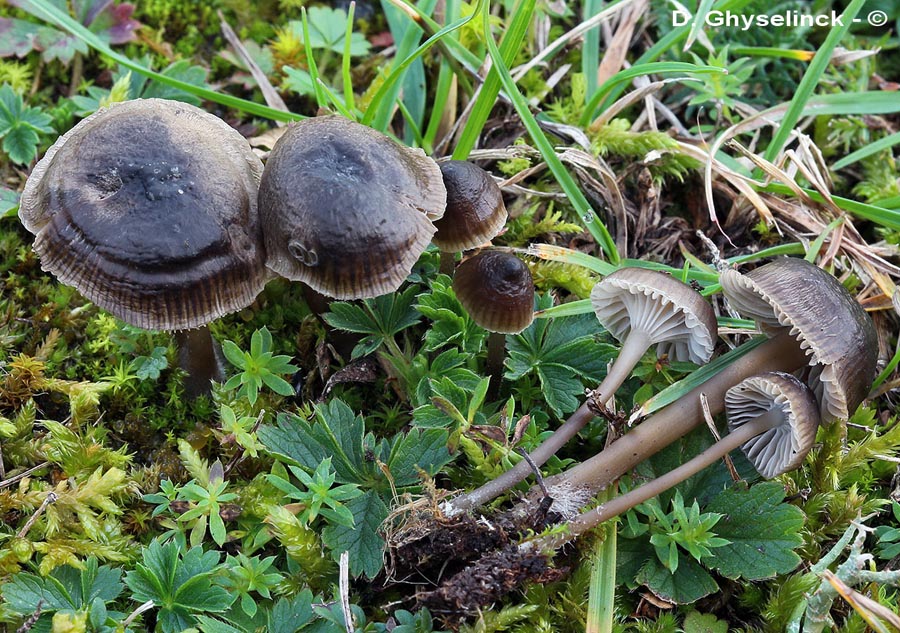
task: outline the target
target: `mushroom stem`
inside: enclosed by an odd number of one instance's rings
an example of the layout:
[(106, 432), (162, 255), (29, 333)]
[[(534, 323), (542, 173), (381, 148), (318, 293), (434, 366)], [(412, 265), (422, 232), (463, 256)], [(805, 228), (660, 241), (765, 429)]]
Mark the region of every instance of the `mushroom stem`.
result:
[(495, 395), (499, 392), (500, 383), (502, 379), (503, 368), (505, 357), (506, 334), (494, 332), (490, 332), (487, 343), (487, 353), (486, 370), (491, 379), (491, 393)]
[[(592, 398), (598, 404), (605, 405), (629, 376), (636, 365), (652, 343), (649, 336), (645, 332), (633, 329), (628, 335), (622, 345), (619, 354), (603, 380), (593, 393)], [(455, 509), (466, 510), (483, 505), (527, 478), (532, 472), (532, 467), (527, 460), (522, 460), (512, 468), (452, 503)], [(529, 454), (530, 460), (538, 467), (542, 465), (595, 417), (585, 403), (562, 425)], [(489, 367), (490, 365), (490, 340), (489, 342)]]
[(452, 277), (453, 276), (456, 264), (455, 256), (455, 252), (450, 252), (440, 251), (439, 268), (439, 273), (447, 275)]
[(568, 534), (561, 535), (562, 541), (553, 543), (555, 548), (567, 542), (574, 539), (603, 522), (619, 515), (641, 503), (671, 488), (716, 462), (735, 449), (745, 444), (753, 438), (778, 425), (783, 419), (783, 413), (776, 407), (745, 423), (705, 450), (684, 464), (652, 480), (581, 515), (570, 521)]
[(175, 337), (178, 350), (179, 365), (187, 374), (184, 384), (185, 393), (188, 398), (192, 399), (211, 393), (211, 381), (223, 381), (225, 376), (222, 362), (221, 353), (207, 326), (194, 329), (177, 331)]
[(545, 482), (548, 487), (563, 485), (593, 493), (600, 490), (633, 467), (688, 433), (704, 421), (701, 403), (701, 394), (706, 396), (710, 414), (716, 415), (724, 410), (724, 395), (730, 387), (755, 374), (772, 371), (794, 372), (807, 364), (807, 354), (787, 332), (763, 343), (670, 405), (645, 420), (601, 452), (561, 474), (548, 478)]

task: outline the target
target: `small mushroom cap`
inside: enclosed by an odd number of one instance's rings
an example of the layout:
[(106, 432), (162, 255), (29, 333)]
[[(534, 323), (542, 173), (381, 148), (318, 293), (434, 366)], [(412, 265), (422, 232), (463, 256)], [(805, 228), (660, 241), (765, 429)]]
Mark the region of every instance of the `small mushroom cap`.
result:
[(489, 250), (483, 251), (464, 261), (457, 267), (453, 281), (453, 288), (460, 302), (476, 323), (488, 331), (506, 334), (516, 334), (528, 327), (533, 320), (534, 286), (531, 274), (525, 263), (510, 253)]
[(308, 119), (292, 125), (275, 144), (264, 170), (259, 193), (260, 216), (264, 226), (269, 269), (289, 279), (304, 282), (322, 294), (340, 299), (373, 297), (394, 291), (400, 286), (436, 231), (432, 221), (442, 216), (446, 201), (446, 193), (437, 164), (420, 150), (408, 148), (369, 128), (337, 115)]
[(706, 363), (713, 353), (717, 336), (717, 323), (713, 307), (690, 286), (662, 272), (636, 267), (626, 267), (613, 272), (593, 287), (591, 295), (592, 305), (599, 321), (618, 340), (623, 341), (631, 331), (639, 329), (649, 335), (652, 345), (656, 343), (658, 355), (666, 354), (676, 361), (690, 361), (696, 364)]
[(792, 375), (780, 372), (771, 372), (748, 378), (726, 391), (725, 402), (730, 433), (759, 416), (772, 412), (781, 416), (779, 424), (746, 442), (741, 448), (748, 459), (762, 476), (769, 479), (799, 467), (813, 445), (820, 418), (818, 405), (812, 392), (805, 384)]
[(263, 166), (244, 138), (224, 121), (189, 104), (161, 99), (144, 99), (120, 103), (97, 111), (59, 138), (33, 170), (21, 197), (20, 216), (25, 227), (35, 235), (34, 248), (44, 268), (103, 308), (127, 322), (146, 329), (175, 330), (195, 328), (252, 303), (268, 279), (262, 236), (256, 212), (256, 192)]
[(491, 176), (487, 172), (471, 162), (453, 160), (441, 164), (440, 168), (447, 193), (447, 204), (443, 217), (435, 222), (437, 231), (432, 240), (439, 249), (446, 252), (454, 252), (472, 249), (485, 243), (494, 238), (502, 229), (508, 217), (500, 189)]
[(737, 312), (755, 320), (763, 331), (772, 336), (788, 331), (808, 353), (811, 369), (809, 383), (820, 402), (822, 419), (826, 422), (848, 418), (865, 398), (875, 376), (877, 356), (877, 337), (870, 317), (836, 278), (802, 258), (782, 258), (761, 266), (744, 275), (731, 269), (719, 275), (725, 296)]

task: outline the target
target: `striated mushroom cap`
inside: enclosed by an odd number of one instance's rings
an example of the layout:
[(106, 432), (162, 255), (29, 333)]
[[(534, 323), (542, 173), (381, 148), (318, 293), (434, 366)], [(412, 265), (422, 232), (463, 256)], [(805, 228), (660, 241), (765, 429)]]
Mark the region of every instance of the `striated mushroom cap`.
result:
[(762, 476), (769, 479), (799, 467), (814, 444), (820, 418), (818, 405), (813, 394), (807, 386), (794, 376), (780, 372), (771, 372), (748, 378), (726, 391), (725, 404), (730, 432), (758, 417), (767, 414), (780, 416), (775, 426), (745, 443), (741, 447), (747, 458)]
[(461, 263), (456, 269), (453, 281), (453, 289), (460, 302), (476, 323), (488, 331), (506, 334), (516, 334), (528, 327), (533, 320), (534, 286), (531, 274), (526, 264), (512, 254), (499, 251), (483, 251)]
[(260, 216), (264, 225), (268, 268), (289, 279), (304, 282), (322, 294), (341, 299), (374, 297), (394, 291), (400, 286), (435, 233), (434, 221), (442, 216), (447, 197), (438, 166), (420, 150), (405, 147), (372, 129), (339, 116), (310, 118), (292, 125), (274, 146), (264, 170), (259, 193)]
[(440, 169), (447, 192), (446, 209), (442, 218), (434, 222), (437, 231), (432, 240), (439, 249), (446, 252), (451, 252), (467, 250), (477, 247), (494, 238), (502, 229), (508, 217), (500, 189), (491, 176), (487, 172), (471, 162), (453, 160), (441, 164)]
[(834, 276), (801, 258), (781, 258), (743, 274), (728, 269), (719, 276), (725, 296), (737, 312), (756, 321), (764, 332), (772, 336), (787, 331), (796, 339), (809, 356), (810, 374), (808, 382), (820, 403), (822, 420), (826, 422), (848, 418), (865, 398), (875, 376), (877, 356), (877, 338), (872, 321), (859, 304)]
[(25, 227), (35, 235), (34, 248), (45, 270), (55, 274), (61, 282), (75, 287), (89, 300), (127, 322), (146, 329), (175, 330), (195, 328), (251, 304), (269, 278), (256, 205), (256, 193), (263, 166), (244, 138), (224, 121), (189, 104), (161, 99), (144, 99), (119, 103), (97, 111), (59, 138), (33, 170), (21, 197), (20, 216)]
[(651, 345), (656, 344), (658, 355), (667, 354), (676, 361), (690, 361), (696, 364), (706, 363), (713, 353), (717, 336), (717, 323), (713, 307), (690, 286), (665, 273), (637, 267), (626, 267), (613, 272), (593, 287), (590, 300), (601, 325), (622, 342), (632, 330), (640, 329), (650, 337)]

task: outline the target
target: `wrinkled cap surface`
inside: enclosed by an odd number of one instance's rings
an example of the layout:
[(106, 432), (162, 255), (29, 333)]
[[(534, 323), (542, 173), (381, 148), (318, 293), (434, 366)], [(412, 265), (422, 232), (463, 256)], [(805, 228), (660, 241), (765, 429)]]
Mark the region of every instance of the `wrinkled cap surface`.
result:
[(263, 166), (245, 139), (225, 122), (189, 104), (159, 99), (126, 101), (101, 110), (80, 122), (51, 147), (28, 179), (21, 199), (20, 216), (25, 227), (35, 235), (34, 248), (44, 268), (103, 308), (127, 322), (146, 329), (177, 330), (194, 328), (251, 304), (269, 278), (256, 208), (256, 190)]
[(725, 296), (737, 312), (756, 321), (762, 330), (771, 336), (788, 331), (807, 353), (811, 369), (808, 381), (820, 404), (822, 420), (826, 422), (849, 418), (868, 393), (875, 375), (877, 356), (877, 337), (870, 317), (836, 278), (802, 258), (782, 258), (761, 266), (744, 275), (730, 269), (719, 276)]
[(665, 273), (636, 267), (625, 267), (614, 272), (595, 285), (591, 294), (592, 305), (599, 321), (613, 336), (622, 342), (633, 329), (643, 331), (650, 337), (650, 345), (656, 344), (658, 355), (668, 354), (671, 359), (702, 364), (708, 361), (714, 350), (717, 333), (717, 322), (712, 306), (698, 293), (689, 286)]
[(526, 264), (512, 254), (499, 251), (483, 251), (460, 263), (455, 272), (453, 282), (453, 289), (460, 302), (476, 323), (488, 331), (506, 334), (516, 334), (528, 327), (533, 320), (534, 286), (531, 274)]
[(471, 162), (453, 160), (439, 164), (447, 194), (446, 209), (442, 218), (435, 222), (437, 231), (432, 240), (439, 249), (446, 252), (469, 250), (490, 241), (502, 230), (507, 218), (507, 213), (500, 188), (486, 171)]
[(728, 420), (728, 427), (731, 432), (761, 415), (771, 412), (780, 417), (779, 422), (772, 428), (746, 442), (742, 448), (747, 458), (762, 476), (769, 479), (799, 467), (814, 444), (820, 417), (817, 403), (813, 394), (805, 384), (790, 374), (779, 372), (772, 372), (748, 378), (726, 391), (725, 404)]
[(435, 232), (433, 221), (443, 214), (447, 197), (438, 166), (420, 150), (408, 149), (374, 130), (336, 115), (308, 119), (292, 125), (274, 146), (265, 168), (259, 192), (259, 205), (268, 256), (267, 265), (279, 275), (305, 283), (325, 295), (341, 299), (372, 297), (392, 292), (402, 284)]

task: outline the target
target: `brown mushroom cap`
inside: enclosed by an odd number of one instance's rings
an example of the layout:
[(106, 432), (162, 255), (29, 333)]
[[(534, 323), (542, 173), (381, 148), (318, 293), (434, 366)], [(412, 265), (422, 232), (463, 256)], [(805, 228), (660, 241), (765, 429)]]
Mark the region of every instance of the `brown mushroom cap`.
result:
[(275, 145), (266, 164), (259, 191), (260, 216), (264, 225), (268, 267), (283, 277), (304, 282), (325, 295), (341, 299), (373, 297), (397, 290), (435, 233), (433, 221), (442, 215), (447, 197), (438, 166), (420, 150), (408, 148), (367, 127), (338, 116), (311, 118), (292, 125)]
[(20, 207), (21, 222), (35, 235), (34, 248), (44, 268), (100, 306), (127, 322), (146, 329), (177, 330), (199, 327), (223, 315), (244, 308), (254, 300), (269, 277), (256, 210), (256, 191), (263, 166), (243, 137), (222, 120), (191, 105), (162, 99), (145, 99), (120, 103), (97, 111), (60, 137), (36, 166), (23, 191)]
[(453, 281), (453, 288), (460, 302), (476, 323), (488, 331), (506, 334), (516, 334), (528, 327), (533, 320), (534, 286), (531, 274), (527, 266), (520, 259), (509, 253), (498, 251), (483, 251), (461, 263), (456, 269)]
[(707, 362), (713, 353), (717, 334), (717, 323), (713, 307), (690, 286), (662, 272), (636, 267), (624, 267), (612, 273), (596, 284), (591, 293), (592, 305), (599, 321), (618, 340), (623, 341), (632, 330), (642, 329), (650, 338), (650, 345), (656, 344), (658, 355), (668, 354), (671, 359), (699, 364)]
[(439, 249), (446, 252), (454, 252), (472, 249), (489, 241), (498, 234), (506, 222), (507, 214), (500, 189), (491, 176), (487, 172), (471, 162), (453, 160), (439, 164), (447, 194), (446, 209), (442, 218), (434, 222), (437, 231), (432, 240)]
[(803, 259), (782, 257), (745, 274), (730, 270), (721, 273), (720, 280), (724, 294), (736, 311), (757, 321), (763, 331), (772, 336), (781, 332), (789, 332), (808, 353), (811, 370), (808, 382), (819, 401), (823, 421), (830, 422), (837, 419), (847, 419), (866, 397), (875, 375), (877, 356), (877, 339), (872, 321), (859, 304), (834, 276)]
[(781, 372), (771, 372), (746, 379), (726, 392), (725, 401), (729, 431), (733, 432), (744, 424), (771, 412), (781, 418), (773, 427), (743, 444), (741, 448), (748, 459), (762, 476), (769, 479), (799, 467), (813, 445), (820, 418), (818, 404), (809, 388), (794, 376)]

